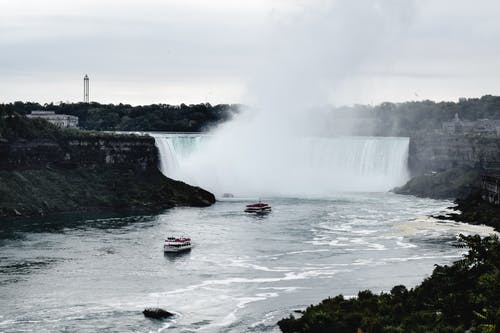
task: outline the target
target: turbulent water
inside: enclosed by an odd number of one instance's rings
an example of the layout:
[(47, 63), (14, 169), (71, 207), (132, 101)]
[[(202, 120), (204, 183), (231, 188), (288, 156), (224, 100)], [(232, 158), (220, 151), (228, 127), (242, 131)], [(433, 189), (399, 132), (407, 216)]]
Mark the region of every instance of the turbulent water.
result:
[(184, 134), (152, 133), (161, 152), (162, 170), (167, 176), (200, 186), (220, 195), (227, 192), (243, 195), (306, 196), (323, 196), (345, 191), (386, 191), (404, 183), (408, 177), (407, 165), (409, 138), (378, 137), (278, 137), (270, 142), (250, 144), (242, 140), (221, 144), (218, 136), (202, 136), (195, 134)]
[[(37, 220), (2, 222), (0, 233), (0, 332), (36, 331), (43, 332), (277, 332), (276, 321), (336, 293), (353, 296), (360, 290), (386, 291), (396, 284), (415, 285), (431, 272), (435, 264), (451, 263), (464, 251), (454, 246), (458, 232), (488, 234), (492, 229), (429, 219), (426, 215), (443, 213), (452, 202), (417, 198), (384, 192), (338, 192), (341, 184), (373, 184), (405, 178), (408, 140), (365, 138), (301, 139), (293, 144), (293, 152), (300, 152), (290, 170), (309, 172), (295, 175), (297, 182), (318, 181), (315, 176), (331, 175), (333, 181), (323, 180), (330, 193), (322, 196), (313, 190), (299, 197), (291, 195), (262, 198), (273, 206), (272, 214), (259, 217), (243, 213), (244, 206), (258, 198), (241, 198), (236, 190), (234, 199), (225, 199), (208, 208), (176, 208), (154, 216), (114, 217), (67, 216)], [(200, 181), (232, 190), (251, 182), (236, 183), (234, 188), (214, 180), (221, 175), (202, 164), (198, 169), (188, 166), (206, 138), (194, 135), (172, 136), (157, 134), (157, 143), (162, 153), (162, 171), (174, 177), (200, 177)], [(162, 250), (163, 240), (169, 235), (190, 235), (196, 245), (189, 253), (166, 256)], [(159, 306), (177, 314), (171, 319), (161, 321), (145, 319), (141, 311), (148, 306)], [(227, 164), (236, 167), (231, 161), (217, 160), (216, 164), (227, 173)], [(341, 171), (345, 172), (343, 182), (334, 177)], [(268, 167), (276, 167), (275, 162), (269, 161)], [(269, 188), (258, 182), (256, 187)], [(291, 176), (283, 169), (285, 179)], [(278, 177), (281, 173), (270, 171)]]
[[(423, 215), (441, 212), (450, 202), (414, 198), (385, 193), (359, 193), (312, 200), (288, 198), (268, 198), (274, 211), (266, 217), (248, 216), (242, 210), (248, 200), (221, 201), (209, 208), (177, 208), (156, 216), (90, 219), (70, 217), (3, 224), (0, 245), (0, 332), (34, 331), (39, 332), (93, 332), (97, 331), (118, 332), (273, 332), (277, 330), (276, 321), (293, 311), (335, 294), (354, 295), (361, 289), (388, 290), (395, 284), (414, 285), (431, 272), (434, 264), (448, 263), (459, 257), (462, 250), (453, 246), (458, 232), (489, 232), (489, 229), (426, 219)], [(162, 251), (163, 238), (173, 234), (187, 234), (193, 238), (195, 246), (190, 253), (167, 257)], [(141, 312), (144, 307), (158, 305), (176, 313), (175, 317), (164, 322), (146, 319)]]

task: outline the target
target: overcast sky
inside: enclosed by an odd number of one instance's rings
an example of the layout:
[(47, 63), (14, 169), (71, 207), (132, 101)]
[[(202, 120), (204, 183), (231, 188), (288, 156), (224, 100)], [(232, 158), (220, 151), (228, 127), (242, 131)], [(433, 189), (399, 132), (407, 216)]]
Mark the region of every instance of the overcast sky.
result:
[[(494, 0), (357, 0), (323, 1), (319, 0), (72, 0), (0, 0), (0, 103), (19, 100), (40, 102), (81, 101), (83, 97), (83, 74), (90, 75), (91, 101), (139, 104), (162, 103), (230, 103), (247, 102), (248, 97), (259, 93), (259, 86), (269, 88), (268, 82), (281, 83), (272, 79), (273, 74), (292, 73), (285, 79), (319, 82), (327, 97), (317, 103), (334, 105), (430, 99), (435, 100), (456, 100), (460, 97), (478, 97), (485, 94), (500, 94), (500, 1)], [(276, 98), (287, 98), (285, 89)], [(291, 93), (300, 94), (302, 86)]]

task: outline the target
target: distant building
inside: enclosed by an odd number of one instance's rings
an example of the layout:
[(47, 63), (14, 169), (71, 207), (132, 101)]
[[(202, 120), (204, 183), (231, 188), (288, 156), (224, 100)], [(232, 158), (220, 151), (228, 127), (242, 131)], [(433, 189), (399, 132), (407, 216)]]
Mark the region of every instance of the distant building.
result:
[(89, 103), (89, 78), (87, 74), (85, 74), (84, 79), (84, 103)]
[(78, 118), (77, 116), (61, 114), (57, 114), (53, 111), (32, 111), (31, 114), (27, 115), (28, 118), (39, 118), (44, 119), (57, 126), (61, 128), (77, 128), (78, 124)]
[(448, 133), (452, 134), (465, 133), (471, 132), (475, 124), (475, 122), (469, 121), (464, 121), (460, 119), (459, 118), (458, 113), (456, 113), (454, 118), (452, 121), (448, 122), (443, 122), (442, 127), (445, 132)]
[(456, 113), (453, 120), (449, 122), (443, 122), (442, 128), (445, 133), (452, 134), (467, 134), (490, 135), (500, 135), (500, 121), (496, 120), (484, 119), (480, 119), (476, 121), (469, 121), (461, 120)]

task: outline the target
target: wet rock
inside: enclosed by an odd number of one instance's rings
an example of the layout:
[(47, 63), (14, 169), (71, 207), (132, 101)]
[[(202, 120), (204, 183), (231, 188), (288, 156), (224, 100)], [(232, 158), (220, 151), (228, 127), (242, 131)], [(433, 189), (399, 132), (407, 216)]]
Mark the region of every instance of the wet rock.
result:
[(159, 308), (147, 308), (143, 310), (143, 313), (145, 317), (157, 319), (163, 319), (168, 318), (174, 315), (174, 314), (167, 311), (163, 309)]
[(493, 227), (496, 231), (500, 231), (500, 206), (492, 204), (483, 200), (479, 191), (473, 193), (464, 199), (457, 199), (456, 202), (457, 206), (453, 209), (460, 211), (460, 214), (449, 214), (452, 220), (473, 224), (484, 224)]
[(432, 174), (428, 174), (415, 177), (410, 180), (403, 186), (393, 189), (392, 191), (398, 194), (411, 195), (440, 199), (447, 199), (464, 198), (468, 196), (480, 182), (481, 171), (476, 169), (467, 169), (456, 168)]

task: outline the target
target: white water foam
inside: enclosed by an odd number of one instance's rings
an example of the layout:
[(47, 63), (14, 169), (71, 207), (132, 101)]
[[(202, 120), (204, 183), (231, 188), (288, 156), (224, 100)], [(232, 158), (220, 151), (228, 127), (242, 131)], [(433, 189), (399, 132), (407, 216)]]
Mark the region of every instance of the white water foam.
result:
[(270, 142), (260, 142), (256, 137), (255, 146), (241, 145), (223, 145), (214, 137), (190, 134), (164, 134), (152, 133), (160, 153), (162, 172), (169, 177), (206, 188), (219, 195), (226, 192), (238, 195), (263, 195), (308, 196), (327, 195), (347, 191), (386, 191), (405, 182), (408, 178), (407, 166), (409, 138), (359, 137), (282, 137)]

